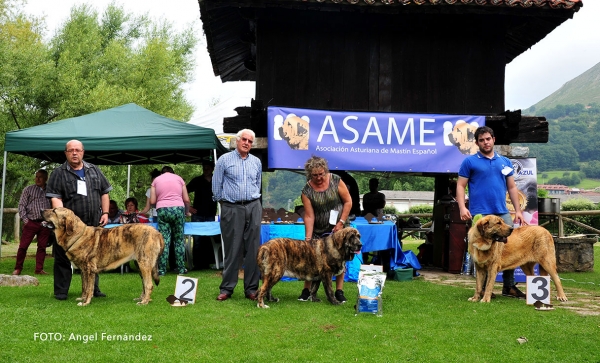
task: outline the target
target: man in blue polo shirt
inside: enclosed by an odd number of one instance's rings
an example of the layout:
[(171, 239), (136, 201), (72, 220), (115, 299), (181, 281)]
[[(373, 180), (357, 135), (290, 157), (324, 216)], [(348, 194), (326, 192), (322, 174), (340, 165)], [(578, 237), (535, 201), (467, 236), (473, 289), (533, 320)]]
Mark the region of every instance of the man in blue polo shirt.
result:
[[(475, 139), (479, 149), (477, 153), (468, 157), (462, 162), (458, 175), (456, 197), (460, 210), (461, 220), (471, 220), (473, 215), (481, 214), (486, 215), (492, 214), (502, 217), (507, 224), (519, 223), (526, 224), (521, 211), (518, 196), (518, 190), (513, 175), (514, 171), (510, 160), (494, 151), (495, 138), (493, 130), (485, 125), (475, 130)], [(516, 298), (525, 299), (526, 295), (515, 286), (514, 270), (504, 270), (503, 275), (503, 284), (502, 295)], [(507, 190), (515, 210), (514, 222), (506, 206), (506, 196)], [(469, 190), (469, 210), (465, 205), (465, 189), (468, 184)]]

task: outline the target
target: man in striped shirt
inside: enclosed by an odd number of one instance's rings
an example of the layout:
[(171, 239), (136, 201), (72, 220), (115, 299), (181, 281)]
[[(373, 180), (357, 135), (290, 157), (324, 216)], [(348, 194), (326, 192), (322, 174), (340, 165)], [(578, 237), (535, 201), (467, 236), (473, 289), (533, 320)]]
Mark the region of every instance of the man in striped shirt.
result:
[(28, 186), (24, 189), (19, 202), (19, 215), (23, 221), (24, 225), (17, 254), (16, 264), (12, 275), (20, 275), (22, 271), (27, 250), (36, 234), (37, 236), (37, 246), (35, 274), (47, 275), (43, 269), (46, 252), (47, 243), (50, 236), (50, 230), (42, 225), (43, 219), (41, 215), (41, 209), (50, 209), (50, 203), (45, 194), (46, 184), (48, 178), (48, 174), (46, 170), (40, 169), (35, 173), (35, 184)]
[(261, 195), (261, 187), (262, 165), (260, 159), (249, 153), (255, 138), (255, 133), (251, 130), (245, 129), (238, 132), (236, 136), (236, 149), (220, 157), (217, 161), (213, 175), (212, 183), (213, 199), (221, 204), (221, 215), (220, 224), (224, 247), (224, 267), (218, 300), (223, 301), (230, 298), (238, 281), (239, 258), (243, 256), (244, 274), (244, 292), (247, 299), (256, 300), (259, 280), (259, 270), (256, 259), (260, 242), (262, 207), (259, 199)]

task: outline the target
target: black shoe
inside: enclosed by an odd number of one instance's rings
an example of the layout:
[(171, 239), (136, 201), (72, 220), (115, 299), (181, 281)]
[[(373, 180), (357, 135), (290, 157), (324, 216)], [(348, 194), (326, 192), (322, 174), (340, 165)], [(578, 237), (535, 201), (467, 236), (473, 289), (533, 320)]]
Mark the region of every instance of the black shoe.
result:
[(342, 303), (345, 303), (347, 300), (344, 295), (344, 294), (343, 290), (338, 290), (340, 289), (336, 290), (334, 295), (336, 299), (337, 300)]
[(93, 295), (95, 297), (107, 297), (105, 296), (107, 295), (102, 292), (98, 290), (99, 291), (95, 291)]
[(67, 294), (62, 294), (58, 293), (60, 294), (55, 294), (55, 298), (58, 300), (67, 300)]
[(301, 295), (298, 298), (299, 301), (308, 301), (309, 297), (310, 297), (310, 293), (309, 289), (305, 288), (302, 291)]
[(522, 292), (514, 285), (509, 288), (503, 287), (502, 294), (503, 296), (516, 298), (521, 299), (526, 299), (526, 295)]

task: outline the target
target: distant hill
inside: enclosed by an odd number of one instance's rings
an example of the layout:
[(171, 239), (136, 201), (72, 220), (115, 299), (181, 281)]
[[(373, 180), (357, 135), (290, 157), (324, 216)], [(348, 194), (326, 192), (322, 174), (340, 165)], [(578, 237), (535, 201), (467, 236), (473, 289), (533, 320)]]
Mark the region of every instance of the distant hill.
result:
[(600, 104), (600, 62), (596, 65), (580, 75), (564, 84), (560, 89), (550, 95), (529, 108), (523, 111), (523, 114), (528, 114), (532, 115), (539, 112), (540, 110), (553, 108), (559, 105), (573, 105), (579, 103), (583, 105), (588, 105), (592, 103), (596, 103)]

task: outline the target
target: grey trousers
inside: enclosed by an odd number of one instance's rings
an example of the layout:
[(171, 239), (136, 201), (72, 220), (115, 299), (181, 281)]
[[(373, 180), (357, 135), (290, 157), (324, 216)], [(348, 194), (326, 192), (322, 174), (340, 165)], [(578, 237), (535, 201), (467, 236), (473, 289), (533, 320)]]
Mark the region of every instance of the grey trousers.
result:
[(260, 242), (262, 208), (259, 199), (248, 204), (244, 205), (233, 204), (224, 202), (221, 205), (221, 217), (220, 224), (224, 247), (224, 266), (222, 282), (220, 286), (220, 293), (232, 294), (235, 287), (238, 281), (238, 273), (241, 261), (243, 261), (244, 271), (244, 291), (245, 295), (257, 292), (260, 274), (256, 260)]

